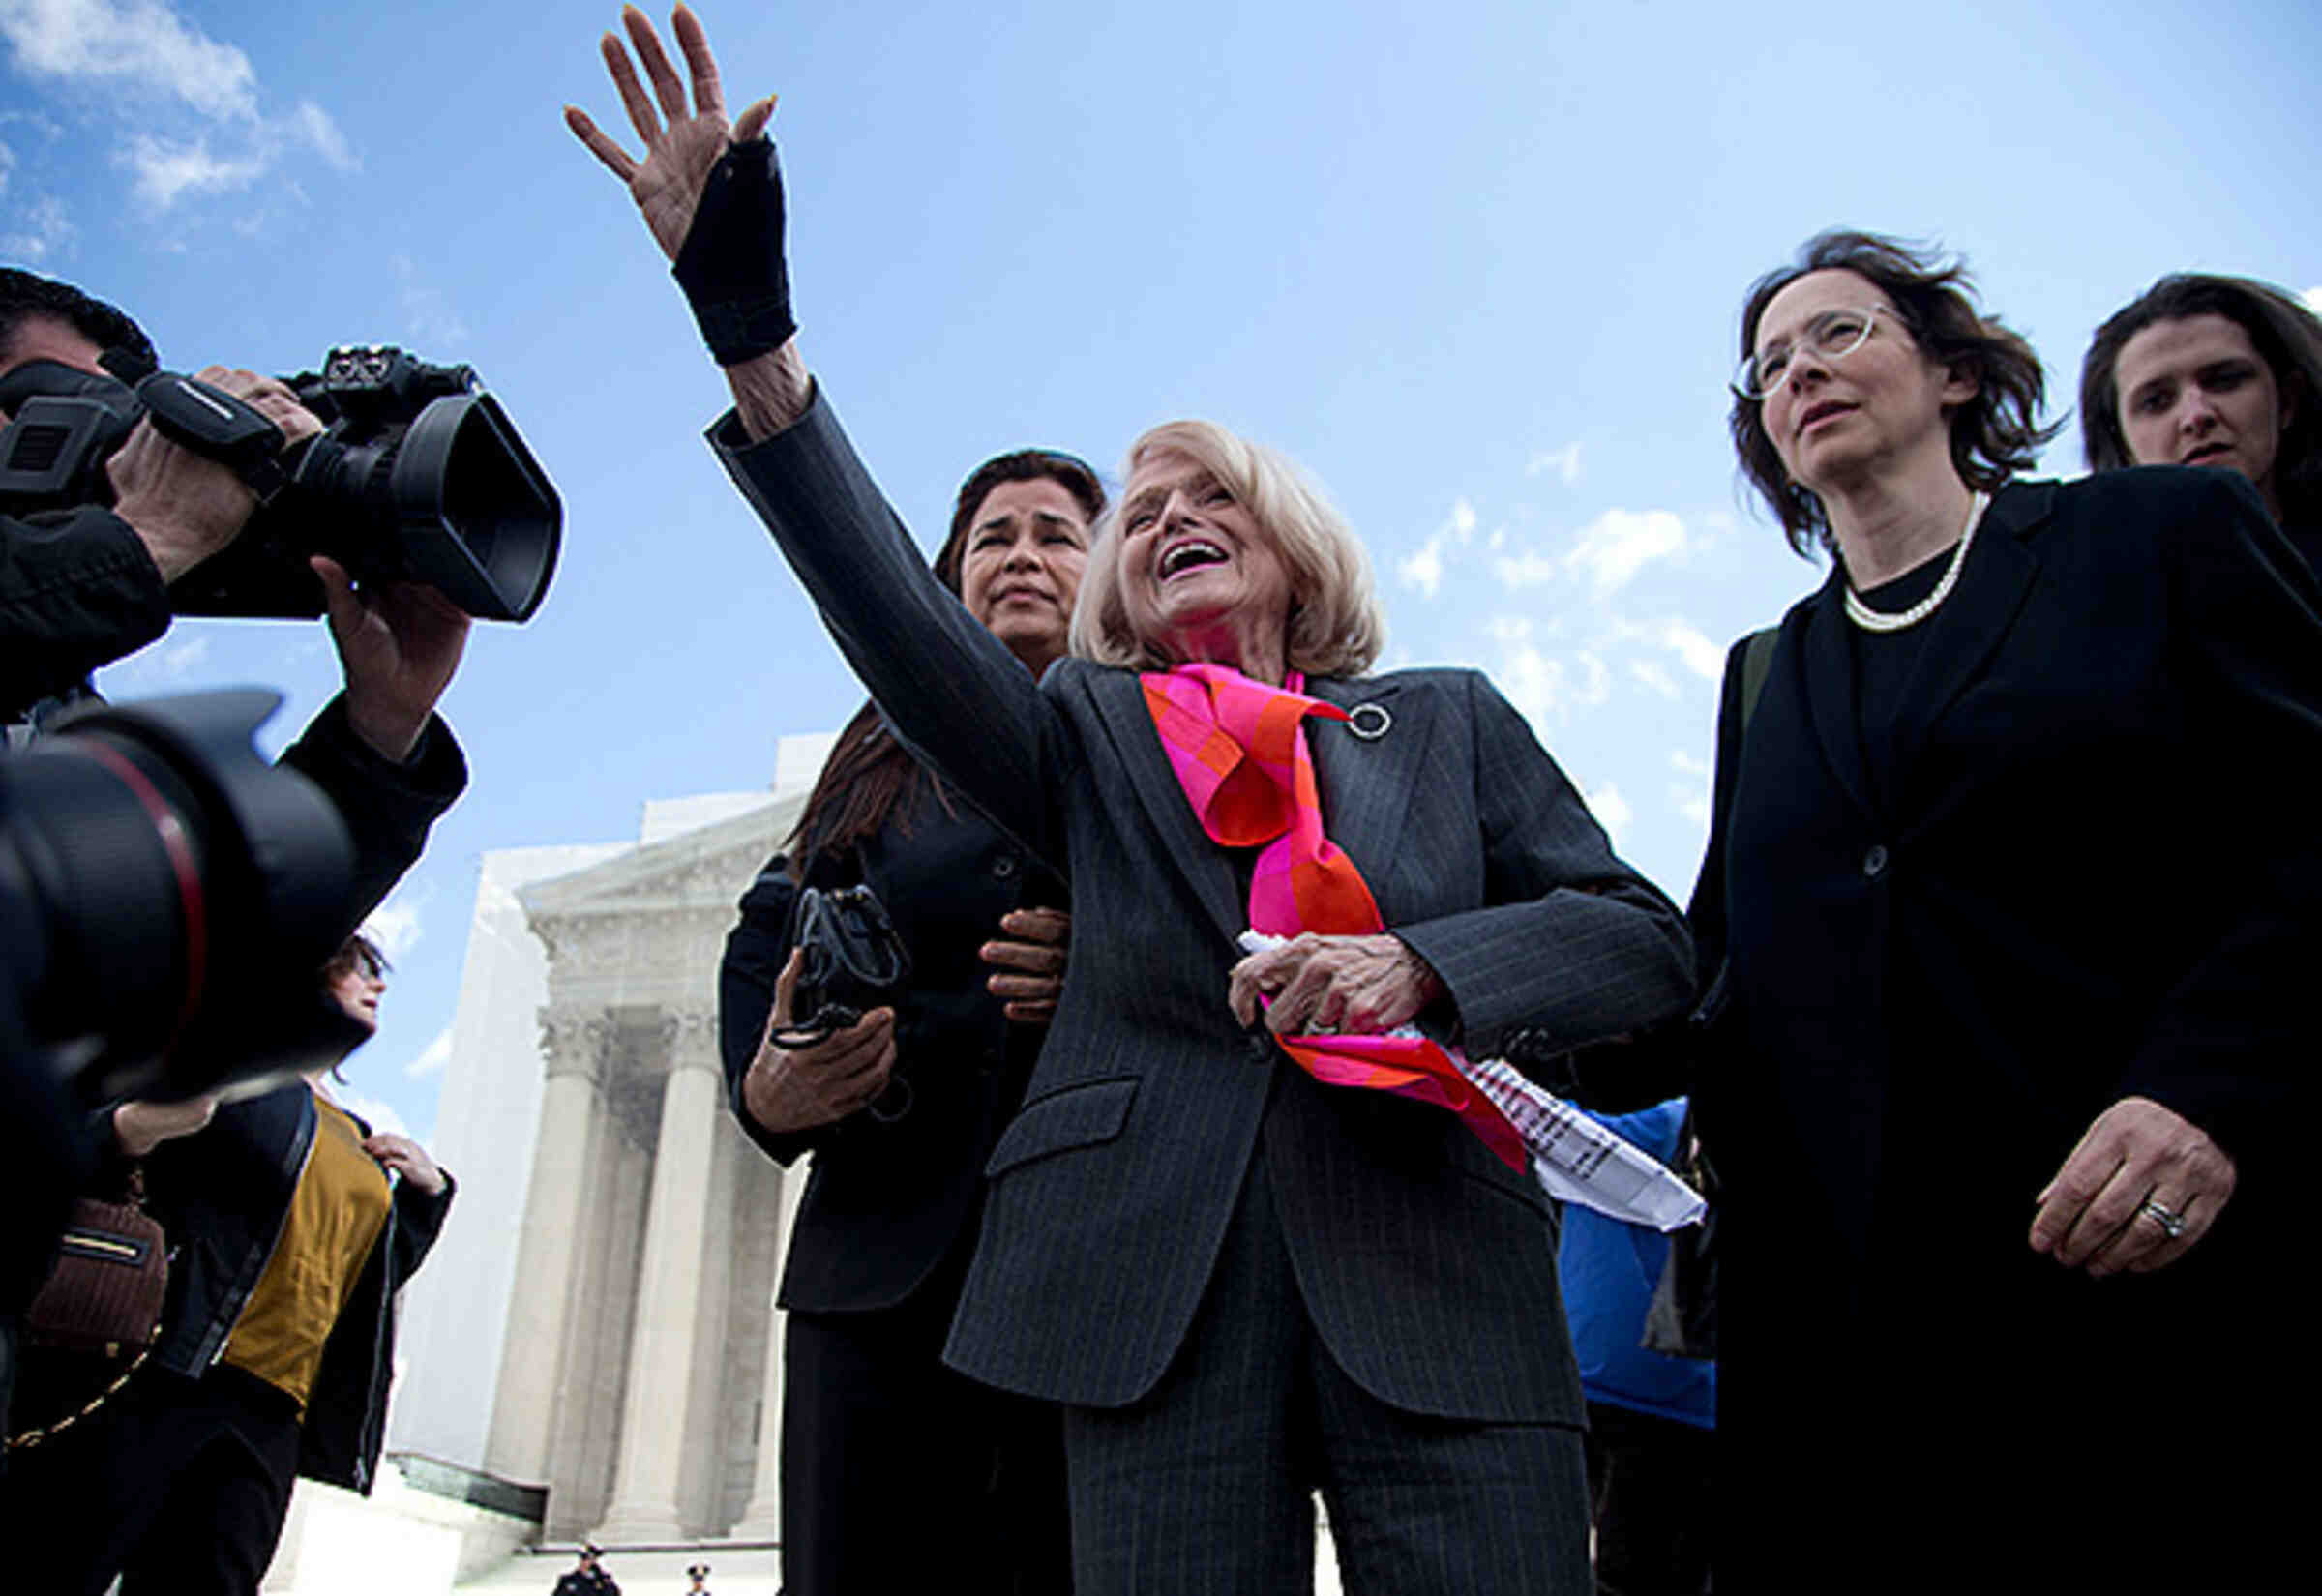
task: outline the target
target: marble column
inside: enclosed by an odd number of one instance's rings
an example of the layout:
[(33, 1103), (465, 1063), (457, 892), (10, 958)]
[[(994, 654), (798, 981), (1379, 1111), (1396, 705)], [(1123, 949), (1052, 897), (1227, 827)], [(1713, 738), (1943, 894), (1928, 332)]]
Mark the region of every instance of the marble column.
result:
[[(787, 1315), (776, 1307), (766, 1340), (754, 1485), (749, 1503), (729, 1535), (735, 1540), (779, 1540), (781, 1536), (780, 1461)], [(805, 1166), (793, 1166), (781, 1176), (778, 1209), (778, 1240), (774, 1280), (777, 1291), (798, 1206), (807, 1182)]]
[(505, 1478), (535, 1485), (550, 1484), (550, 1446), (562, 1354), (571, 1328), (578, 1237), (596, 1179), (591, 1165), (605, 1111), (601, 1088), (610, 1029), (600, 1015), (544, 1010), (542, 1020), (546, 1070), (538, 1137), (521, 1229), (494, 1407), (487, 1444), (486, 1468)]
[[(709, 1227), (716, 1137), (723, 1108), (723, 1080), (713, 1049), (692, 1047), (673, 1048), (663, 1098), (630, 1357), (630, 1366), (612, 1502), (595, 1539), (630, 1545), (679, 1541), (692, 1532), (680, 1520), (678, 1496), (687, 1442), (687, 1418), (696, 1370), (692, 1356), (703, 1287), (703, 1250)], [(666, 1029), (673, 1042), (680, 1027), (672, 1022)]]

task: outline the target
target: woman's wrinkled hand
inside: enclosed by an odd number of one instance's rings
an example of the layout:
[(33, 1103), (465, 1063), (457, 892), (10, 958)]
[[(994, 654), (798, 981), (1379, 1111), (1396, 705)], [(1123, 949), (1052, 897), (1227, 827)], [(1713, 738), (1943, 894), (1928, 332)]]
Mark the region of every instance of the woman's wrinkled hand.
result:
[(1263, 1010), (1267, 1027), (1278, 1035), (1384, 1033), (1409, 1021), (1444, 991), (1441, 980), (1415, 952), (1392, 934), (1338, 935), (1305, 933), (1244, 958), (1232, 970), (1228, 1000), (1238, 1022), (1247, 1027), (1258, 1020), (1264, 996), (1272, 999)]
[(995, 971), (986, 979), (989, 991), (1005, 1000), (1004, 1015), (1013, 1020), (1045, 1024), (1054, 1019), (1063, 981), (1070, 919), (1067, 913), (1048, 907), (1012, 910), (999, 921), (1003, 935), (983, 944), (979, 955)]
[(449, 1182), (446, 1174), (420, 1144), (405, 1137), (390, 1133), (373, 1133), (362, 1142), (364, 1150), (383, 1167), (429, 1195), (439, 1195)]
[(2029, 1244), (2066, 1267), (2100, 1277), (2120, 1272), (2151, 1272), (2174, 1262), (2201, 1240), (2232, 1196), (2238, 1176), (2233, 1160), (2200, 1128), (2153, 1099), (2129, 1096), (2100, 1113), (2039, 1197)]
[(850, 1027), (835, 1030), (819, 1041), (801, 1048), (783, 1048), (774, 1037), (791, 1024), (795, 987), (803, 964), (803, 954), (794, 949), (777, 980), (773, 1006), (759, 1050), (743, 1082), (744, 1105), (754, 1121), (769, 1133), (789, 1134), (839, 1121), (868, 1105), (885, 1087), (895, 1060), (894, 1010), (884, 1007), (872, 1010)]
[(652, 91), (649, 96), (619, 37), (608, 31), (600, 44), (605, 61), (645, 154), (641, 162), (634, 158), (577, 106), (565, 106), (565, 121), (575, 134), (629, 190), (654, 238), (669, 258), (675, 260), (685, 241), (709, 173), (730, 144), (746, 143), (762, 133), (775, 106), (772, 95), (752, 103), (729, 126), (718, 73), (702, 25), (688, 8), (679, 4), (672, 13), (672, 32), (689, 69), (693, 90), (690, 111), (686, 89), (646, 16), (634, 6), (623, 7), (622, 20)]

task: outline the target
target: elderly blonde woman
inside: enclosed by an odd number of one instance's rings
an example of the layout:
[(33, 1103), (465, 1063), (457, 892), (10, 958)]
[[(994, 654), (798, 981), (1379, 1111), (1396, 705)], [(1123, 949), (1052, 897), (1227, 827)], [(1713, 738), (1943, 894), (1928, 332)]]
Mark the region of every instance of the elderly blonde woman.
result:
[[(1588, 1591), (1581, 1398), (1554, 1275), (1555, 1217), (1527, 1173), (1486, 1143), (1489, 1114), (1437, 1069), (1439, 1047), (1383, 1036), (1406, 1022), (1487, 1055), (1520, 1025), (1553, 1049), (1628, 1032), (1683, 1009), (1692, 994), (1689, 944), (1674, 908), (1624, 866), (1520, 717), (1474, 672), (1429, 670), (1366, 677), (1382, 634), (1361, 550), (1335, 514), (1279, 458), (1200, 423), (1156, 428), (1133, 447), (1121, 505), (1091, 547), (1070, 657), (1036, 684), (931, 576), (809, 380), (791, 334), (762, 101), (729, 129), (700, 24), (678, 13), (695, 102), (640, 16), (629, 15), (651, 98), (615, 41), (607, 51), (647, 157), (640, 164), (577, 112), (575, 131), (633, 189), (738, 398), (711, 441), (775, 534), (897, 733), (1006, 831), (1070, 875), (1074, 948), (1059, 1007), (1022, 1108), (994, 1150), (984, 1223), (946, 1356), (987, 1383), (1063, 1404), (1077, 1590), (1301, 1590), (1312, 1583), (1311, 1492), (1323, 1493), (1349, 1591)], [(1251, 928), (1288, 940), (1244, 958), (1236, 940)]]

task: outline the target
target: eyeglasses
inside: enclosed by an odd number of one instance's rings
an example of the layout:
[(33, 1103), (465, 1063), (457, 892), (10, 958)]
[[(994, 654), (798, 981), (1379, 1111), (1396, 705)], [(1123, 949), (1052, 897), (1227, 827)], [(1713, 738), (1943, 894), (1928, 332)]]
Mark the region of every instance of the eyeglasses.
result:
[(1756, 354), (1743, 356), (1729, 386), (1741, 399), (1762, 402), (1779, 391), (1788, 378), (1794, 352), (1801, 346), (1823, 361), (1837, 362), (1859, 349), (1870, 337), (1876, 316), (1883, 311), (1892, 317), (1895, 311), (1877, 306), (1861, 309), (1831, 309), (1809, 320), (1799, 342), (1780, 341)]

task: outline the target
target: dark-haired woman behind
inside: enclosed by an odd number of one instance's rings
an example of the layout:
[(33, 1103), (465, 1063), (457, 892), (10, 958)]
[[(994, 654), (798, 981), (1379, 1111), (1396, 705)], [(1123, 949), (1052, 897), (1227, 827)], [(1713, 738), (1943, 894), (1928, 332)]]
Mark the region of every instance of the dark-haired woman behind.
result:
[(2162, 279), (2100, 326), (2084, 360), (2079, 390), (2084, 445), (2092, 472), (2160, 463), (2231, 469), (2248, 478), (2309, 564), (2322, 570), (2322, 320), (2287, 291), (2249, 279), (2180, 273)]
[(1875, 236), (1828, 233), (1748, 293), (1731, 424), (1743, 468), (1801, 553), (1831, 552), (1831, 578), (1785, 616), (1743, 734), (1744, 646), (1728, 661), (1711, 840), (1691, 915), (1705, 973), (1719, 970), (1696, 1108), (1726, 1188), (1720, 1359), (1720, 1590), (2142, 1590), (2255, 1555), (2272, 1456), (2257, 1422), (2282, 1348), (2258, 1335), (2263, 1285), (2293, 1251), (2288, 1141), (2310, 1124), (2312, 925), (2322, 863), (2307, 792), (2271, 773), (2322, 765), (2322, 599), (2247, 485), (2221, 472), (2137, 473), (2065, 484), (2015, 481), (2040, 441), (2041, 370), (2024, 341), (1977, 309), (1961, 270)]
[[(872, 1590), (1063, 1591), (1070, 1585), (1059, 1425), (1055, 1408), (992, 1390), (941, 1366), (940, 1355), (977, 1228), (984, 1160), (1020, 1100), (1060, 981), (1061, 887), (917, 765), (867, 703), (841, 735), (793, 833), (746, 896), (722, 968), (722, 1047), (735, 1108), (751, 1137), (785, 1164), (811, 1150), (814, 1170), (797, 1217), (779, 1299), (788, 1312), (782, 1459), (784, 1584), (791, 1596)], [(1105, 503), (1095, 473), (1071, 456), (1027, 450), (988, 460), (963, 485), (936, 569), (942, 581), (1036, 676), (1062, 654), (1091, 526)], [(769, 1016), (789, 1022), (788, 925), (799, 887), (869, 883), (890, 913), (912, 960), (899, 1001), (812, 1048), (787, 1050), (767, 1041)]]

